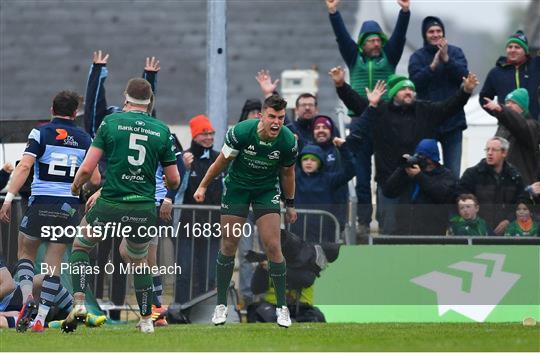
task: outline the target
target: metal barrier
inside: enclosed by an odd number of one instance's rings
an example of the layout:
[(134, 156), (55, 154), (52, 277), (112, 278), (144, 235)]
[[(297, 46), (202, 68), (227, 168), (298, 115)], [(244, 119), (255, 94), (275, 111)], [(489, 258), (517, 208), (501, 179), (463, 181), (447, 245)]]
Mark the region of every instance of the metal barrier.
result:
[(411, 244), (441, 244), (476, 245), (482, 244), (487, 245), (540, 245), (540, 237), (524, 237), (502, 236), (389, 236), (385, 235), (381, 236), (373, 236), (369, 235), (369, 245), (386, 244), (396, 245)]

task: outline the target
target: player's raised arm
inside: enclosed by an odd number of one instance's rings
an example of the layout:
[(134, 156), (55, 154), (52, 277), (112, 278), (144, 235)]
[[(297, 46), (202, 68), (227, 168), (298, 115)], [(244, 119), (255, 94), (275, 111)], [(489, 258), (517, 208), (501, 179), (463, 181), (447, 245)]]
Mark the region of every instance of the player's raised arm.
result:
[(214, 179), (217, 176), (227, 167), (232, 160), (234, 160), (235, 156), (229, 155), (227, 158), (222, 151), (219, 155), (215, 161), (209, 168), (203, 179), (194, 194), (194, 199), (199, 203), (204, 202), (206, 190), (208, 186)]

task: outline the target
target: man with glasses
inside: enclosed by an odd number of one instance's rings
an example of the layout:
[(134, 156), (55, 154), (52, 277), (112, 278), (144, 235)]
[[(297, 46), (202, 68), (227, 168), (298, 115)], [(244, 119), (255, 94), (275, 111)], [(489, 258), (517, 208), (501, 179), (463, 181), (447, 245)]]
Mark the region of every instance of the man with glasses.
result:
[(524, 190), (525, 185), (519, 172), (511, 165), (506, 160), (509, 147), (509, 142), (505, 139), (501, 137), (493, 137), (487, 141), (485, 150), (486, 154), (486, 158), (481, 160), (478, 164), (466, 170), (459, 181), (457, 194), (473, 194), (478, 198), (480, 205), (480, 209), (479, 216), (487, 222), (489, 228), (493, 229), (496, 235), (503, 235), (506, 228), (510, 222), (514, 217), (515, 205)]
[(313, 142), (313, 126), (312, 128), (313, 118), (317, 116), (319, 112), (317, 98), (312, 93), (302, 93), (297, 99), (295, 105), (295, 114), (296, 120), (286, 126), (297, 136), (298, 142), (298, 146), (300, 150), (303, 146)]

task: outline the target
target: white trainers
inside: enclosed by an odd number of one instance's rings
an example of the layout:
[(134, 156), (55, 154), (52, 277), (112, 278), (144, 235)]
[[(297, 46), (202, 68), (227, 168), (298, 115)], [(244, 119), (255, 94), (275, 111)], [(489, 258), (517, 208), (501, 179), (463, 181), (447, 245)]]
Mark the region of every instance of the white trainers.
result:
[(287, 328), (291, 326), (292, 322), (291, 322), (289, 310), (287, 306), (283, 306), (280, 308), (276, 308), (277, 324), (281, 327)]
[(225, 324), (228, 310), (226, 305), (221, 304), (216, 306), (212, 317), (212, 323), (217, 326), (217, 325), (221, 325)]
[(148, 319), (141, 319), (138, 324), (137, 326), (140, 332), (145, 333), (154, 333), (154, 328), (153, 323), (151, 318), (146, 318)]

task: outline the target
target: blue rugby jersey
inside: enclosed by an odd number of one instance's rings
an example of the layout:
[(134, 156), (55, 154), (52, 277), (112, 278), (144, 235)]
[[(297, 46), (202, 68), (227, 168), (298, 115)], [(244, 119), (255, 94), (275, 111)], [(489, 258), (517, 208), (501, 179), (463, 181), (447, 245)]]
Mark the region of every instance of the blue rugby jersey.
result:
[(72, 197), (71, 192), (71, 184), (78, 169), (82, 163), (92, 141), (90, 135), (80, 128), (75, 125), (74, 121), (61, 118), (53, 118), (51, 122), (39, 127), (34, 128), (29, 134), (27, 146), (23, 154), (33, 155), (36, 159), (34, 166), (34, 178), (31, 187), (31, 196), (41, 195), (59, 197)]

